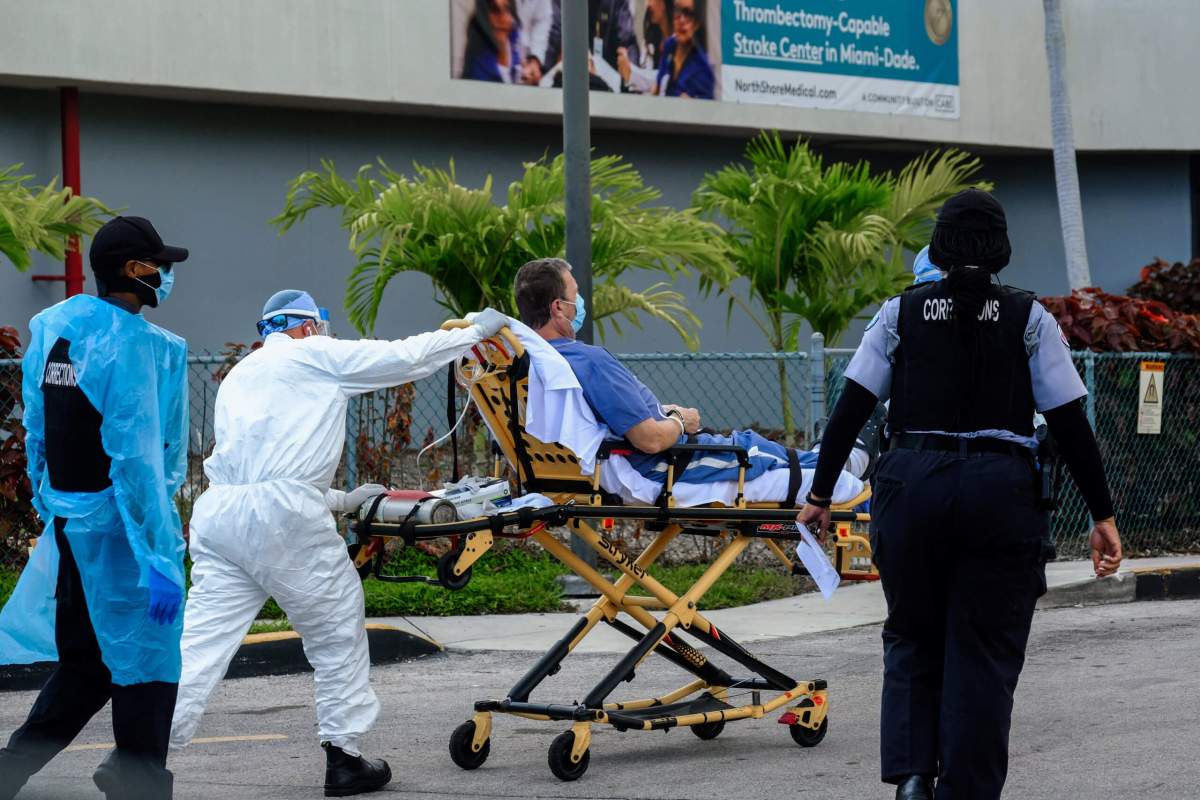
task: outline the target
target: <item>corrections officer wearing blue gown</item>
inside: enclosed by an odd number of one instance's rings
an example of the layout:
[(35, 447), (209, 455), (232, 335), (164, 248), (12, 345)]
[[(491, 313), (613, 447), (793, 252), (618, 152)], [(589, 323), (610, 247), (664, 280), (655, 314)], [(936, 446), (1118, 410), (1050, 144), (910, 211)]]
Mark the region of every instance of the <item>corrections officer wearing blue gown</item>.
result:
[(826, 430), (811, 493), (797, 520), (827, 530), (833, 481), (858, 432), (878, 401), (890, 399), (891, 449), (880, 458), (873, 479), (871, 542), (889, 610), (883, 631), (884, 665), (881, 723), (881, 780), (896, 785), (898, 800), (996, 800), (1006, 780), (1011, 709), (1037, 598), (1045, 591), (1044, 548), (1050, 520), (1035, 476), (1034, 410), (1042, 412), (1094, 521), (1089, 541), (1097, 577), (1113, 574), (1121, 562), (1121, 547), (1099, 451), (1080, 399), (1087, 395), (1056, 321), (1030, 293), (998, 284), (992, 277), (1008, 264), (1011, 251), (1003, 208), (988, 193), (969, 189), (950, 198), (939, 212), (927, 257), (942, 270), (887, 301), (868, 329), (846, 373), (846, 385)]
[(59, 662), (25, 721), (0, 752), (0, 800), (12, 799), (30, 777), (66, 746), (111, 698), (115, 747), (94, 774), (95, 783), (110, 799), (159, 800), (172, 796), (172, 774), (164, 768), (179, 675), (184, 542), (173, 498), (185, 475), (187, 406), (185, 341), (141, 317), (142, 306), (158, 307), (174, 284), (173, 265), (188, 258), (188, 250), (165, 245), (148, 219), (116, 216), (96, 233), (89, 253), (100, 296), (76, 295), (36, 315), (30, 323), (31, 341), (23, 361), (23, 398), (28, 468), (36, 509), (46, 527), (12, 596), (0, 613), (0, 663)]

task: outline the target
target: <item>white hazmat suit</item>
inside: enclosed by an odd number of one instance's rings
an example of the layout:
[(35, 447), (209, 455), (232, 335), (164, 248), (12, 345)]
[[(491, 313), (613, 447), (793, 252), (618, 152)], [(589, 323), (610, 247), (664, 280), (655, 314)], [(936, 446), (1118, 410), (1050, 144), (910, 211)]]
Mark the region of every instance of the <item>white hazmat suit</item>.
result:
[(274, 597), (302, 639), (305, 653), (314, 671), (319, 738), (357, 756), (356, 740), (373, 726), (380, 706), (368, 680), (369, 663), (362, 588), (330, 511), (343, 509), (344, 494), (331, 488), (346, 436), (346, 415), (349, 397), (427, 377), (494, 331), (478, 324), (464, 329), (426, 333), (398, 341), (340, 340), (318, 335), (296, 340), (283, 333), (270, 333), (261, 347), (236, 365), (220, 385), (215, 404), (215, 450), (203, 464), (210, 486), (196, 502), (190, 524), (193, 587), (187, 598), (181, 647), (183, 667), (170, 742), (177, 748), (191, 742), (209, 698), (267, 597)]

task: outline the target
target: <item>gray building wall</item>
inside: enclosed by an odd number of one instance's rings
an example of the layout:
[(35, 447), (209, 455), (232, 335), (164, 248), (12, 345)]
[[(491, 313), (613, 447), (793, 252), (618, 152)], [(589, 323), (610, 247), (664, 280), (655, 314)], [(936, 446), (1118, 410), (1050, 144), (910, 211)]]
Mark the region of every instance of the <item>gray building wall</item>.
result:
[[(267, 223), (281, 209), (288, 180), (329, 157), (346, 175), (379, 156), (398, 169), (414, 161), (443, 166), (453, 157), (461, 183), (478, 186), (489, 171), (499, 192), (521, 173), (521, 163), (561, 149), (561, 131), (556, 125), (426, 118), (394, 115), (258, 107), (86, 94), (81, 99), (82, 189), (113, 207), (150, 217), (168, 242), (190, 247), (193, 257), (180, 271), (175, 294), (162, 310), (148, 310), (149, 318), (187, 337), (194, 348), (216, 350), (229, 341), (249, 342), (263, 299), (281, 287), (306, 288), (334, 310), (334, 327), (346, 336), (351, 330), (340, 310), (345, 280), (353, 261), (335, 215), (323, 212), (281, 238)], [(1084, 154), (1079, 158), (1089, 247), (1094, 281), (1110, 291), (1122, 291), (1134, 281), (1137, 269), (1156, 255), (1173, 260), (1189, 256), (1193, 237), (1188, 154)], [(982, 151), (987, 172), (1008, 212), (1015, 254), (1005, 281), (1048, 295), (1066, 291), (1051, 159), (1048, 153), (1014, 154)], [(744, 139), (601, 129), (592, 133), (597, 152), (623, 154), (672, 205), (685, 205), (702, 176), (739, 157)], [(61, 172), (57, 94), (51, 91), (0, 89), (0, 164), (24, 162), (26, 170), (45, 180)], [(425, 276), (402, 275), (390, 285), (377, 330), (379, 336), (403, 336), (436, 326), (444, 318)], [(727, 327), (723, 300), (696, 298), (692, 306), (703, 321), (702, 350), (718, 351), (766, 349), (758, 330), (736, 313)], [(0, 323), (23, 327), (32, 313), (63, 298), (62, 284), (37, 283), (9, 268), (0, 271)], [(684, 349), (667, 326), (650, 321), (643, 332), (629, 331), (604, 343), (620, 352)], [(879, 165), (900, 166), (919, 147), (889, 144), (886, 149), (825, 143), (831, 158), (867, 157)], [(61, 273), (61, 265), (42, 259), (33, 272)], [(639, 274), (634, 281), (649, 285), (660, 276)], [(677, 287), (695, 297), (692, 280)], [(853, 330), (841, 344), (854, 345), (858, 336)]]

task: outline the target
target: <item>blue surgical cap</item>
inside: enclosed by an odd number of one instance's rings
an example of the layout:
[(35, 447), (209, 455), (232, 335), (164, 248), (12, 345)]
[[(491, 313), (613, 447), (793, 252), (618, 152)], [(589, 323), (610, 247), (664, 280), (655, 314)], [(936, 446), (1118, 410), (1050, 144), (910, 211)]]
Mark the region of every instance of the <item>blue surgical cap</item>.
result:
[(288, 315), (288, 321), (283, 327), (272, 326), (271, 332), (287, 330), (299, 326), (307, 320), (317, 320), (321, 318), (319, 308), (310, 294), (300, 290), (289, 289), (277, 292), (269, 298), (263, 307), (261, 319), (265, 320), (278, 315)]
[(922, 283), (940, 280), (944, 277), (943, 272), (935, 265), (931, 261), (929, 255), (929, 247), (925, 246), (916, 256), (913, 263), (912, 270), (915, 277), (914, 283)]

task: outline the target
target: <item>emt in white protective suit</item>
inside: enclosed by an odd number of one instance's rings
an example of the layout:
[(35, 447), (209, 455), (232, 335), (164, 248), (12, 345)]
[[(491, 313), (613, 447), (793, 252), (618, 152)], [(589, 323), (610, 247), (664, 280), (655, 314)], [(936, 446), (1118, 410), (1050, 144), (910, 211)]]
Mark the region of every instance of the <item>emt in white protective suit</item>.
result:
[(182, 644), (183, 669), (170, 740), (176, 748), (191, 742), (209, 697), (266, 599), (273, 596), (303, 640), (304, 651), (314, 670), (319, 739), (327, 754), (325, 796), (344, 796), (380, 788), (391, 780), (387, 762), (362, 758), (357, 739), (372, 728), (380, 707), (368, 680), (369, 660), (362, 589), (331, 512), (349, 512), (384, 488), (366, 485), (348, 493), (330, 489), (343, 447), (349, 397), (427, 377), (506, 325), (507, 318), (490, 308), (477, 316), (472, 327), (450, 331), (435, 331), (396, 341), (338, 340), (322, 334), (317, 304), (305, 291), (285, 290), (268, 299), (258, 326), (265, 343), (237, 364), (221, 383), (215, 403), (215, 449), (203, 465), (211, 487), (196, 501), (189, 527), (193, 585), (186, 603)]

